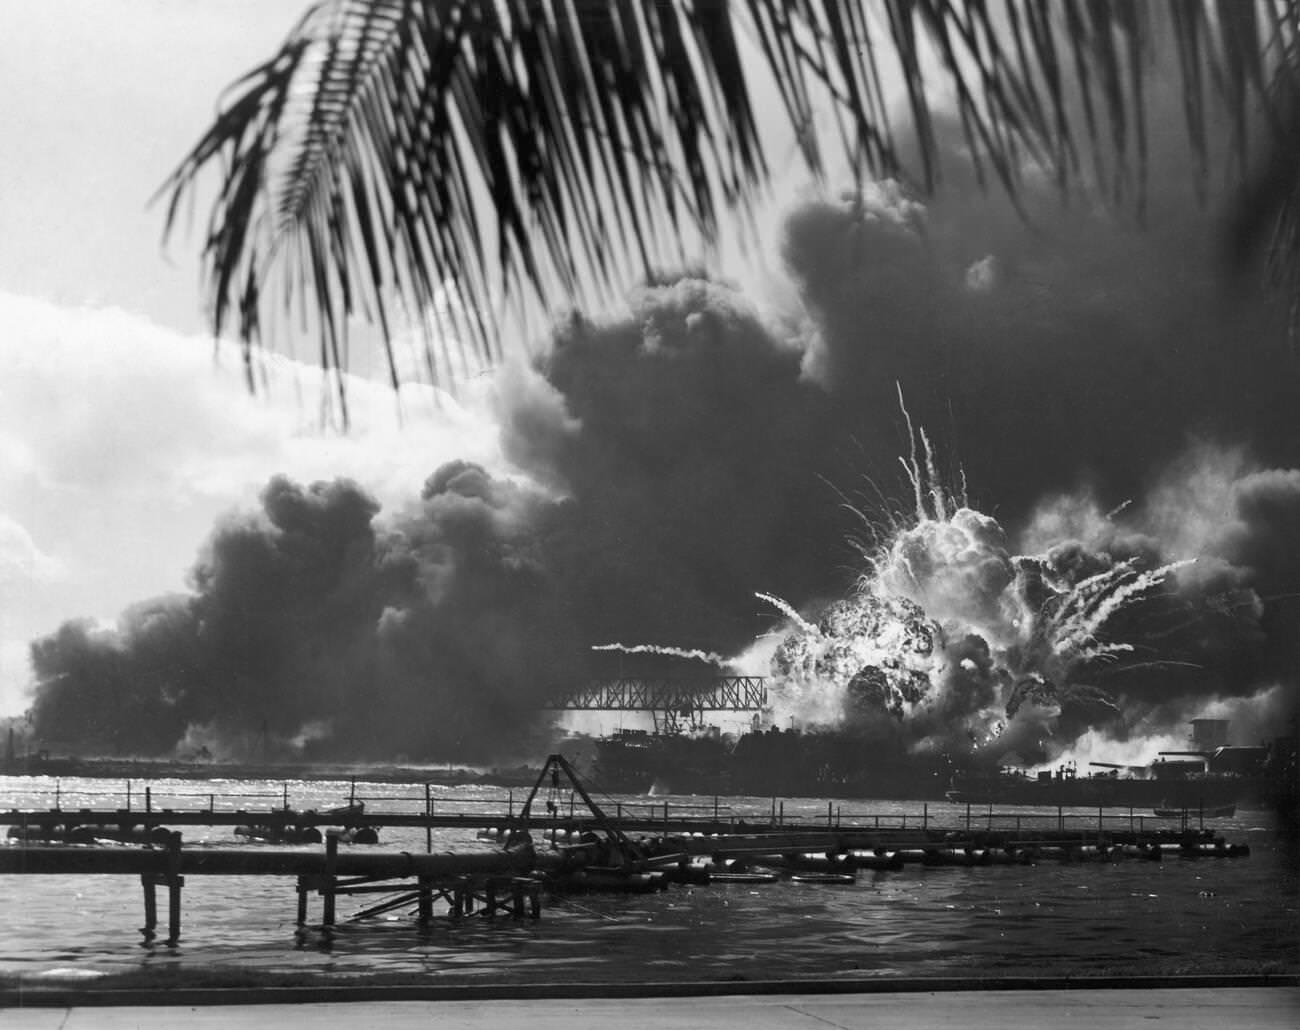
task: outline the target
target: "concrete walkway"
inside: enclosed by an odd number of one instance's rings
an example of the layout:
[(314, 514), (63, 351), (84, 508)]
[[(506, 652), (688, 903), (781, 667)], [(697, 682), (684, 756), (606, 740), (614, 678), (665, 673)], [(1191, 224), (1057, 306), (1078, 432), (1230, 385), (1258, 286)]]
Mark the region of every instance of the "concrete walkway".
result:
[(244, 1027), (309, 1028), (324, 1026), (381, 1027), (385, 1030), (495, 1030), (499, 1028), (538, 1030), (695, 1030), (700, 1027), (727, 1030), (912, 1030), (946, 1026), (963, 1030), (1114, 1030), (1118, 1028), (1152, 1028), (1157, 1022), (1183, 1030), (1291, 1030), (1300, 1024), (1300, 987), (1085, 989), (913, 993), (742, 995), (724, 997), (481, 1001), (380, 1001), (376, 1002), (48, 1008), (12, 1008), (0, 1011), (0, 1025), (7, 1030), (165, 1030), (180, 1026), (190, 1030)]

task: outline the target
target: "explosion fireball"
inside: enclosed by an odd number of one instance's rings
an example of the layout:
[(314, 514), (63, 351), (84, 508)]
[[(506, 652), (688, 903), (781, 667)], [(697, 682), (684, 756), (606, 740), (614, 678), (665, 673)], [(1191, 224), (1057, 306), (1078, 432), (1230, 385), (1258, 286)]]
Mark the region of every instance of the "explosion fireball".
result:
[(903, 462), (914, 491), (914, 512), (876, 531), (877, 545), (862, 548), (866, 567), (850, 596), (830, 604), (813, 624), (779, 598), (758, 594), (790, 619), (791, 626), (771, 659), (776, 690), (785, 705), (809, 722), (827, 717), (843, 726), (890, 717), (915, 748), (961, 750), (993, 744), (1006, 736), (1039, 738), (1067, 704), (1118, 710), (1113, 695), (1096, 684), (1098, 678), (1139, 662), (1138, 645), (1115, 632), (1119, 619), (1139, 623), (1143, 608), (1166, 598), (1172, 575), (1192, 561), (1176, 561), (1144, 569), (1139, 558), (1121, 559), (1074, 544), (1061, 544), (1041, 554), (1013, 555), (999, 522), (969, 506), (964, 490), (946, 491), (939, 482), (931, 443), (921, 430), (922, 461), (914, 450)]

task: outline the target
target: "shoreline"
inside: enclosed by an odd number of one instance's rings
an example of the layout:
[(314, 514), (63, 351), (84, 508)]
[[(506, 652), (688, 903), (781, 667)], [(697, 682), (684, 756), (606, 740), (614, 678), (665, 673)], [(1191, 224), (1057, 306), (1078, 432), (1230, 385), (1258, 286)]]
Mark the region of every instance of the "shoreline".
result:
[(0, 775), (17, 777), (78, 778), (110, 780), (155, 780), (166, 779), (189, 780), (288, 780), (304, 782), (348, 782), (353, 780), (374, 783), (432, 784), (448, 786), (478, 785), (516, 788), (534, 786), (542, 768), (521, 767), (483, 772), (461, 767), (443, 769), (397, 765), (387, 766), (304, 763), (176, 763), (163, 761), (123, 759), (55, 759), (39, 763), (12, 763), (0, 767)]
[(54, 1008), (132, 1006), (192, 1006), (380, 1002), (484, 1002), (543, 1000), (708, 998), (743, 996), (816, 995), (949, 994), (959, 992), (993, 992), (1211, 990), (1300, 987), (1300, 973), (1252, 973), (1246, 974), (1100, 975), (1061, 976), (915, 977), (882, 976), (877, 978), (696, 981), (684, 982), (601, 982), (437, 985), (431, 984), (373, 984), (152, 988), (102, 988), (7, 986), (0, 989), (0, 1008)]

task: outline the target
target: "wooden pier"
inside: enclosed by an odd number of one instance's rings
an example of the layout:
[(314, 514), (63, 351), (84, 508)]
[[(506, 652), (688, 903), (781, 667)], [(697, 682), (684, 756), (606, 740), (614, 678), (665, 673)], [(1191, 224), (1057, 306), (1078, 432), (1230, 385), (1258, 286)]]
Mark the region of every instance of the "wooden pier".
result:
[[(1173, 821), (1177, 833), (1205, 831), (1205, 819), (1191, 809), (1179, 821), (1138, 814), (1132, 809), (1102, 809), (1034, 815), (967, 806), (964, 816), (941, 823), (924, 804), (919, 812), (898, 814), (845, 813), (842, 807), (829, 806), (824, 815), (797, 817), (784, 813), (784, 802), (773, 801), (771, 813), (745, 816), (724, 811), (716, 800), (713, 806), (667, 802), (617, 802), (605, 817), (607, 822), (631, 833), (670, 834), (723, 834), (808, 831), (852, 834), (905, 831), (920, 833), (952, 831), (1020, 832), (1048, 826), (1066, 834), (1084, 827), (1107, 833), (1139, 836), (1170, 830)], [(312, 827), (458, 829), (471, 833), (485, 827), (579, 832), (594, 825), (588, 809), (571, 803), (545, 812), (524, 812), (505, 798), (500, 809), (439, 810), (427, 800), (423, 811), (372, 810), (347, 806), (321, 810), (284, 807), (217, 809), (213, 803), (201, 808), (146, 807), (17, 809), (0, 810), (0, 824), (20, 829), (16, 836), (80, 827), (120, 832), (136, 830), (142, 837), (157, 829), (192, 826), (257, 826), (279, 831)]]
[[(724, 817), (719, 806), (682, 806), (670, 816), (669, 801), (646, 814), (603, 811), (562, 756), (551, 756), (540, 780), (517, 810), (511, 795), (504, 810), (437, 811), (427, 786), (422, 811), (370, 811), (353, 796), (346, 805), (324, 810), (290, 808), (286, 786), (281, 808), (219, 810), (211, 794), (206, 808), (157, 808), (146, 788), (143, 807), (112, 808), (11, 809), (0, 816), (22, 840), (0, 848), (0, 875), (127, 875), (139, 877), (143, 891), (145, 940), (157, 936), (159, 886), (168, 892), (168, 945), (180, 940), (182, 889), (192, 875), (293, 877), (296, 881), (298, 925), (306, 925), (311, 894), (321, 897), (322, 925), (335, 925), (339, 897), (374, 895), (377, 902), (350, 917), (358, 920), (408, 907), (426, 925), (437, 903), (445, 903), (451, 918), (474, 914), (538, 918), (543, 890), (660, 890), (672, 882), (703, 884), (736, 880), (853, 883), (859, 870), (887, 872), (913, 863), (925, 866), (983, 866), (1052, 861), (1160, 860), (1163, 856), (1236, 858), (1250, 853), (1184, 816), (1176, 830), (1167, 821), (1120, 813), (1033, 815), (971, 811), (940, 825), (924, 806), (919, 814), (853, 815), (829, 805), (823, 818), (788, 819), (774, 798), (767, 819)], [(184, 846), (175, 826), (249, 824), (276, 829), (327, 827), (322, 850), (245, 847)], [(367, 846), (341, 851), (342, 827), (420, 827), (426, 829), (426, 852), (382, 852)], [(492, 852), (433, 853), (431, 830), (452, 827), (500, 846)], [(41, 834), (64, 839), (78, 828), (127, 839), (137, 834), (147, 846), (42, 844)], [(541, 812), (532, 811), (548, 773), (551, 792)], [(561, 774), (570, 778), (567, 806), (561, 787)]]
[(415, 906), (421, 923), (431, 920), (435, 901), (446, 900), (452, 916), (472, 913), (477, 900), (482, 915), (540, 916), (541, 883), (532, 876), (540, 867), (531, 849), (477, 854), (340, 852), (337, 832), (326, 835), (324, 852), (255, 848), (182, 847), (181, 834), (173, 833), (164, 847), (143, 847), (28, 845), (0, 848), (0, 875), (138, 875), (144, 895), (144, 937), (152, 941), (158, 924), (157, 887), (166, 887), (168, 898), (168, 944), (178, 942), (181, 928), (181, 893), (188, 876), (296, 877), (298, 925), (307, 922), (309, 894), (322, 897), (322, 925), (334, 925), (338, 896), (385, 893), (389, 899), (352, 917), (357, 920), (405, 906)]

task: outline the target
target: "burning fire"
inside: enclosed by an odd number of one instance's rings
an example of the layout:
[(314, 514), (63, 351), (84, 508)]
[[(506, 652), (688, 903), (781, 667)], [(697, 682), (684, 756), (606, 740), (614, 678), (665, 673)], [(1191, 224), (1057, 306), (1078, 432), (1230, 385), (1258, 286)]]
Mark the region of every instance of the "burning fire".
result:
[(924, 432), (912, 434), (913, 450), (903, 463), (913, 490), (913, 512), (875, 529), (876, 546), (862, 548), (866, 566), (850, 596), (830, 604), (813, 623), (780, 599), (759, 593), (790, 622), (770, 661), (779, 710), (806, 725), (893, 721), (915, 748), (975, 749), (1000, 741), (1000, 748), (1050, 735), (1049, 722), (1069, 703), (1115, 709), (1114, 698), (1095, 681), (1122, 668), (1140, 664), (1137, 646), (1114, 632), (1120, 616), (1137, 614), (1163, 592), (1169, 577), (1192, 562), (1179, 561), (1144, 569), (1138, 559), (1119, 560), (1066, 543), (1039, 554), (1014, 554), (998, 521), (969, 506), (964, 489), (945, 491), (937, 475), (934, 451)]

